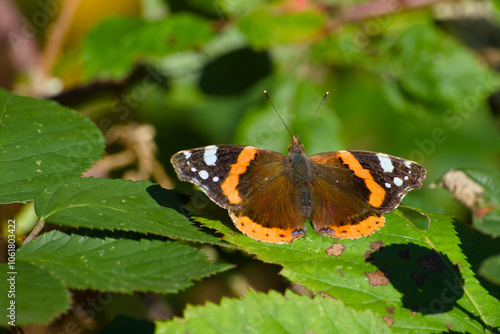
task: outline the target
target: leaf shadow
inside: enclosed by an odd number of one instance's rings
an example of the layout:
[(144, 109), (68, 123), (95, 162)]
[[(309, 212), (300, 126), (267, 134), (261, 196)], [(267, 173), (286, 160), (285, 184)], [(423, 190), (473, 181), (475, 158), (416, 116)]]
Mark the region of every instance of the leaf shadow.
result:
[(146, 188), (146, 191), (157, 204), (161, 206), (173, 209), (183, 214), (182, 210), (183, 206), (188, 202), (187, 197), (182, 195), (178, 191), (172, 190), (168, 190), (163, 188), (159, 185), (155, 184), (150, 186)]
[(458, 265), (451, 262), (447, 255), (413, 243), (407, 244), (393, 244), (381, 247), (367, 256), (366, 261), (371, 263), (378, 267), (383, 274), (388, 278), (393, 287), (403, 295), (401, 300), (405, 308), (424, 315), (429, 314), (445, 313), (458, 306), (457, 302), (464, 294), (462, 277)]
[[(153, 185), (146, 189), (147, 193), (156, 201), (158, 205), (172, 209), (189, 218), (192, 216), (201, 216), (213, 220), (218, 220), (232, 229), (235, 229), (227, 213), (227, 210), (221, 208), (211, 201), (203, 192), (195, 190), (191, 188), (182, 189), (182, 193), (176, 190), (168, 190), (163, 188), (159, 185)], [(202, 225), (195, 220), (191, 219), (196, 226), (205, 232), (214, 236), (221, 237), (221, 234), (213, 230)]]
[(153, 334), (155, 331), (155, 324), (151, 321), (140, 319), (136, 319), (132, 317), (127, 315), (119, 314), (109, 323), (103, 328), (99, 329), (99, 334), (105, 334), (120, 333), (124, 334), (129, 333), (134, 333)]
[(77, 235), (84, 237), (92, 238), (96, 238), (104, 240), (110, 238), (108, 239), (112, 239), (123, 240), (123, 239), (139, 241), (145, 239), (150, 240), (169, 241), (174, 240), (166, 236), (157, 235), (151, 234), (146, 234), (138, 232), (129, 231), (121, 230), (102, 230), (86, 228), (78, 227), (80, 228), (70, 228), (66, 230), (60, 232), (67, 234), (68, 236)]

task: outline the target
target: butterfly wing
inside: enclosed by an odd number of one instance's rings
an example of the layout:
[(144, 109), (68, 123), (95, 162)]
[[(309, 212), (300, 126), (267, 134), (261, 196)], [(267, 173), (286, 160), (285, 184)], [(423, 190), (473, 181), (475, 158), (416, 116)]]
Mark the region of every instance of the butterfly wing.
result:
[(179, 152), (172, 157), (171, 161), (180, 179), (197, 185), (211, 199), (220, 206), (229, 210), (229, 214), (237, 228), (245, 234), (257, 240), (275, 243), (288, 243), (306, 234), (305, 221), (307, 217), (300, 209), (300, 204), (296, 203), (298, 198), (289, 169), (284, 162), (284, 156), (276, 152), (248, 146), (232, 145), (211, 146)]
[(353, 239), (369, 235), (384, 225), (385, 221), (383, 214), (394, 210), (400, 203), (403, 197), (412, 189), (420, 188), (425, 177), (426, 170), (417, 163), (385, 154), (363, 151), (339, 151), (337, 152), (324, 153), (311, 156), (315, 176), (311, 184), (312, 209), (310, 218), (313, 226), (317, 233), (327, 236), (338, 238), (349, 238)]

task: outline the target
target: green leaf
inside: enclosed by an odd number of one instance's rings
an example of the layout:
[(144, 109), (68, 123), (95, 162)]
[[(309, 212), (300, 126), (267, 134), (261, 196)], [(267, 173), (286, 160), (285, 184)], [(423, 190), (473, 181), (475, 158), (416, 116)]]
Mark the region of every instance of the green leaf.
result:
[(278, 13), (279, 9), (274, 9), (264, 8), (254, 12), (251, 14), (242, 18), (239, 22), (238, 26), (240, 31), (247, 37), (250, 44), (257, 49), (261, 49), (282, 44), (312, 42), (324, 27), (325, 21), (325, 13), (309, 11), (286, 13)]
[[(104, 21), (91, 31), (84, 42), (84, 62), (85, 76), (89, 79), (93, 78), (108, 79), (122, 79), (129, 74), (135, 64), (145, 57), (159, 57), (169, 54), (199, 47), (210, 40), (213, 36), (213, 29), (209, 21), (200, 17), (189, 14), (175, 14), (164, 20), (152, 22), (145, 21), (137, 18), (111, 18)], [(109, 46), (111, 42), (113, 47)]]
[(226, 244), (216, 237), (202, 231), (184, 216), (178, 212), (182, 209), (183, 203), (175, 191), (162, 189), (159, 185), (144, 181), (138, 182), (119, 180), (84, 178), (79, 178), (47, 188), (35, 199), (35, 210), (40, 217), (50, 223), (65, 226), (130, 231), (160, 235), (178, 239), (222, 245)]
[[(92, 237), (65, 233), (55, 230), (37, 237), (19, 248), (16, 254), (15, 269), (8, 268), (6, 264), (1, 264), (0, 268), (5, 273), (16, 270), (15, 287), (16, 324), (41, 323), (48, 323), (58, 315), (69, 309), (71, 300), (68, 289), (89, 289), (130, 293), (137, 291), (152, 291), (162, 293), (175, 293), (192, 285), (193, 281), (232, 268), (232, 265), (211, 263), (201, 251), (189, 246), (167, 241), (151, 240), (134, 240)], [(0, 288), (5, 292), (9, 291), (8, 281), (4, 278), (0, 283)], [(0, 298), (0, 306), (5, 310), (10, 302), (7, 298)], [(0, 324), (6, 324), (6, 317), (2, 317)]]
[[(482, 168), (468, 168), (449, 172), (443, 177), (442, 182), (455, 198), (470, 209), (473, 213), (472, 217), (474, 227), (484, 233), (498, 238), (500, 235), (500, 172)], [(490, 257), (483, 262), (479, 271), (482, 276), (494, 283), (500, 285), (500, 255), (497, 254)], [(450, 175), (463, 175), (466, 177), (457, 177), (450, 179)]]
[(480, 274), (492, 282), (496, 284), (500, 285), (500, 255), (496, 255), (498, 256), (491, 257), (484, 261), (482, 265), (480, 270)]
[[(230, 229), (219, 222), (201, 219), (202, 223), (225, 234), (225, 239), (266, 262), (283, 265), (282, 274), (293, 282), (302, 285), (316, 293), (325, 293), (344, 302), (348, 306), (361, 310), (371, 309), (378, 316), (389, 316), (394, 320), (393, 327), (396, 332), (431, 332), (444, 331), (451, 327), (454, 331), (476, 333), (483, 332), (484, 328), (494, 328), (500, 326), (500, 319), (496, 315), (500, 314), (499, 290), (487, 291), (478, 281), (472, 267), (476, 267), (477, 263), (468, 263), (470, 248), (464, 244), (481, 244), (489, 252), (499, 252), (499, 245), (477, 235), (472, 238), (470, 232), (462, 232), (466, 227), (460, 227), (461, 239), (458, 238), (451, 218), (421, 210), (417, 211), (429, 223), (413, 222), (414, 216), (398, 211), (386, 215), (386, 226), (369, 237), (355, 240), (337, 240), (320, 236), (311, 229), (307, 236), (289, 244), (271, 244), (258, 242)], [(472, 252), (479, 253), (475, 248)]]
[(93, 162), (99, 159), (104, 147), (104, 139), (99, 129), (87, 118), (70, 109), (61, 106), (54, 102), (18, 96), (1, 89), (0, 90), (0, 204), (31, 201), (43, 189), (55, 183), (63, 181), (69, 177), (79, 176), (91, 166)]
[(479, 230), (494, 237), (500, 236), (500, 172), (483, 168), (465, 168), (457, 170), (452, 170), (446, 173), (442, 178), (440, 185), (449, 190), (452, 196), (469, 209), (473, 213), (472, 217), (474, 226)]
[[(5, 316), (11, 312), (9, 311), (5, 312), (10, 305), (11, 300), (15, 302), (15, 324), (20, 325), (33, 323), (46, 324), (60, 314), (69, 309), (71, 302), (70, 292), (64, 286), (52, 273), (28, 262), (17, 258), (14, 269), (9, 268), (7, 263), (0, 264), (0, 269), (5, 276), (0, 282), (0, 288), (3, 295), (0, 299), (0, 307), (5, 315), (0, 318), (0, 325), (7, 325), (12, 319)], [(9, 290), (15, 290), (13, 298), (10, 298), (7, 294)], [(8, 281), (6, 280), (12, 276), (16, 276), (14, 280)], [(10, 282), (15, 282), (14, 287), (11, 288)], [(12, 275), (8, 272), (14, 272), (17, 274)]]
[(475, 182), (483, 188), (484, 192), (482, 195), (482, 201), (484, 201), (494, 205), (500, 205), (500, 173), (499, 171), (481, 168), (469, 168), (465, 169), (461, 169), (465, 173)]
[(34, 239), (19, 249), (17, 253), (17, 261), (24, 261), (51, 272), (63, 282), (65, 286), (75, 289), (90, 289), (130, 293), (136, 291), (152, 291), (164, 293), (173, 293), (192, 285), (192, 281), (231, 268), (231, 265), (210, 263), (203, 253), (192, 247), (174, 242), (142, 239), (138, 241), (133, 240), (108, 238), (102, 239), (76, 235), (70, 235), (57, 231), (52, 231)]
[(390, 329), (382, 319), (376, 317), (370, 310), (357, 311), (347, 307), (340, 301), (335, 301), (330, 298), (318, 296), (311, 298), (305, 295), (300, 296), (288, 291), (285, 296), (273, 291), (266, 294), (249, 291), (242, 300), (223, 298), (220, 305), (208, 304), (203, 307), (188, 306), (183, 318), (176, 318), (171, 321), (157, 322), (156, 334), (177, 333), (205, 334), (214, 333), (315, 333), (390, 333)]
[(484, 191), (476, 204), (475, 214), (473, 216), (473, 224), (477, 229), (494, 237), (500, 237), (500, 172), (497, 171), (481, 169), (477, 168), (478, 169), (464, 169), (464, 172), (475, 182), (482, 187)]

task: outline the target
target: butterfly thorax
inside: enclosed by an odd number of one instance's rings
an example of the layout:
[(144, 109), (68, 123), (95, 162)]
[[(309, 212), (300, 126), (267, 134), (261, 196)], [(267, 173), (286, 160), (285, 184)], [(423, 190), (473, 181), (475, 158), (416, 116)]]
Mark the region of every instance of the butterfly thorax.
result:
[(311, 192), (310, 183), (313, 179), (313, 175), (311, 167), (312, 165), (309, 157), (305, 153), (303, 145), (299, 141), (297, 137), (293, 137), (293, 144), (289, 146), (289, 153), (285, 160), (292, 178), (295, 185), (295, 191), (292, 196), (299, 205), (300, 210), (303, 217), (308, 218), (311, 211)]
[(312, 179), (312, 175), (311, 168), (310, 159), (305, 153), (303, 145), (299, 141), (297, 137), (293, 137), (293, 144), (289, 146), (289, 153), (286, 160), (286, 163), (291, 170), (295, 182), (302, 182), (309, 183)]

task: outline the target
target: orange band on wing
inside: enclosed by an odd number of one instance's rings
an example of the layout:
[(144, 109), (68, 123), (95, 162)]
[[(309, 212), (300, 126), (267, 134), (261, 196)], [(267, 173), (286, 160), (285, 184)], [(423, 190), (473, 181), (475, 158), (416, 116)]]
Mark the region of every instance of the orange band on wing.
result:
[(239, 176), (245, 173), (251, 161), (255, 159), (255, 156), (257, 152), (256, 148), (249, 147), (245, 147), (241, 152), (236, 163), (231, 165), (231, 168), (227, 177), (222, 184), (221, 187), (223, 193), (231, 204), (237, 204), (241, 202), (241, 198), (238, 191), (236, 187), (239, 183)]
[(385, 197), (386, 191), (378, 184), (374, 181), (372, 176), (369, 170), (363, 168), (359, 162), (350, 152), (346, 151), (339, 151), (338, 153), (344, 163), (348, 165), (351, 170), (355, 173), (355, 175), (364, 180), (365, 183), (370, 192), (369, 203), (371, 205), (374, 207), (379, 207), (383, 204)]
[(238, 217), (232, 212), (228, 212), (233, 221), (235, 225), (241, 232), (250, 237), (256, 240), (265, 242), (276, 243), (274, 244), (283, 243), (290, 243), (295, 240), (305, 235), (305, 231), (297, 229), (291, 229), (269, 228), (264, 227), (253, 221), (248, 217), (244, 216)]
[(339, 239), (349, 238), (350, 239), (357, 239), (363, 236), (368, 236), (385, 225), (385, 217), (382, 215), (378, 216), (370, 216), (358, 223), (354, 225), (333, 226), (329, 228), (335, 233), (320, 233), (329, 237), (333, 237)]

